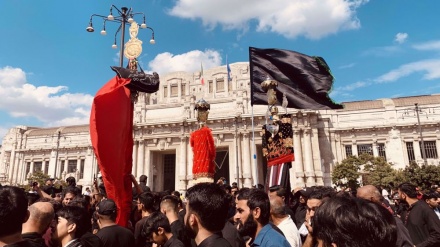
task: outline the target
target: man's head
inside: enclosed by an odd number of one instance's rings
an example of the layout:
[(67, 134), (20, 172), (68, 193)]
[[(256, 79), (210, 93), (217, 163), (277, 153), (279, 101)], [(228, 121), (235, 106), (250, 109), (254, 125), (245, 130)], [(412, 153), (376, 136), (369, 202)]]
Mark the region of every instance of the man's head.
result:
[(37, 202), (28, 207), (29, 213), (29, 219), (23, 224), (23, 228), (22, 233), (30, 232), (36, 232), (40, 234), (44, 234), (55, 216), (54, 209), (51, 203), (47, 202)]
[(27, 200), (26, 193), (21, 189), (17, 187), (5, 186), (0, 188), (0, 239), (10, 235), (17, 234), (17, 233), (21, 234), (22, 228), (22, 224), (27, 220), (29, 216)]
[(240, 190), (237, 196), (236, 203), (236, 215), (235, 217), (238, 221), (239, 225), (241, 225), (239, 232), (241, 236), (249, 236), (255, 239), (256, 232), (258, 227), (263, 227), (269, 223), (270, 211), (270, 204), (268, 195), (262, 190), (253, 188), (254, 189), (244, 189)]
[(376, 203), (380, 203), (381, 201), (382, 196), (378, 189), (375, 186), (371, 185), (365, 185), (365, 186), (358, 188), (356, 193), (356, 197), (361, 198), (365, 200), (371, 201)]
[(66, 206), (58, 210), (56, 214), (57, 218), (57, 223), (55, 228), (52, 234), (52, 239), (62, 243), (63, 246), (72, 239), (79, 238), (89, 229), (91, 224), (90, 219), (86, 210), (80, 207), (74, 206)]
[(67, 187), (65, 191), (64, 192), (63, 196), (63, 200), (62, 202), (64, 206), (67, 206), (70, 202), (71, 201), (78, 195), (77, 193), (77, 189), (73, 187)]
[(412, 199), (413, 200), (417, 199), (417, 194), (416, 186), (413, 185), (409, 183), (401, 183), (398, 188), (398, 192), (399, 196), (402, 201), (408, 201), (408, 199)]
[(278, 197), (282, 198), (284, 201), (287, 196), (288, 191), (283, 187), (278, 185), (274, 185), (276, 186), (271, 186), (269, 189), (269, 194), (268, 192), (269, 198)]
[(279, 218), (283, 218), (287, 215), (284, 200), (280, 197), (277, 196), (275, 197), (270, 198), (270, 212), (272, 219)]
[(325, 201), (316, 211), (312, 220), (313, 224), (313, 234), (318, 240), (319, 246), (331, 246), (370, 247), (382, 247), (395, 246), (397, 235), (397, 230), (394, 218), (385, 208), (377, 204), (362, 199), (351, 197), (333, 197)]
[(188, 189), (186, 195), (187, 205), (186, 203), (185, 227), (192, 238), (193, 238), (197, 235), (200, 228), (202, 228), (210, 232), (217, 232), (222, 230), (226, 221), (228, 210), (229, 200), (225, 192), (218, 184), (210, 183), (199, 183)]
[(45, 183), (46, 186), (52, 186), (53, 184), (54, 179), (52, 178), (48, 178)]
[(167, 215), (168, 214), (177, 214), (178, 212), (178, 204), (179, 204), (178, 200), (175, 196), (171, 195), (170, 195), (163, 197), (163, 198), (160, 204), (160, 210), (163, 214)]
[(438, 193), (434, 192), (428, 192), (423, 195), (423, 198), (428, 205), (429, 206), (433, 209), (437, 208), (439, 205), (438, 201), (439, 195)]
[(166, 235), (167, 233), (171, 233), (171, 229), (170, 224), (166, 216), (163, 214), (159, 212), (155, 212), (151, 214), (150, 215), (144, 224), (141, 235), (142, 234), (148, 240), (158, 245), (158, 246), (162, 246), (167, 242), (168, 238)]
[(69, 176), (71, 177), (66, 178), (66, 182), (68, 186), (75, 187), (76, 185), (76, 181), (75, 177)]
[(154, 209), (154, 195), (150, 192), (143, 192), (138, 196), (137, 203), (137, 207), (138, 211), (152, 212)]
[(96, 210), (99, 220), (109, 221), (113, 221), (113, 223), (116, 219), (117, 213), (117, 207), (115, 202), (111, 199), (104, 199), (97, 205)]
[(142, 183), (146, 183), (148, 178), (146, 175), (141, 175), (139, 178), (139, 182)]
[(311, 219), (313, 218), (317, 208), (322, 204), (323, 200), (323, 199), (331, 197), (332, 196), (328, 194), (327, 191), (321, 188), (316, 188), (309, 194), (308, 199), (306, 202), (306, 207), (307, 211), (306, 214), (306, 218)]
[(299, 197), (299, 202), (304, 205), (305, 205), (309, 197), (313, 190), (313, 188), (311, 187), (306, 187), (306, 188), (298, 190), (295, 193), (295, 195), (298, 199)]

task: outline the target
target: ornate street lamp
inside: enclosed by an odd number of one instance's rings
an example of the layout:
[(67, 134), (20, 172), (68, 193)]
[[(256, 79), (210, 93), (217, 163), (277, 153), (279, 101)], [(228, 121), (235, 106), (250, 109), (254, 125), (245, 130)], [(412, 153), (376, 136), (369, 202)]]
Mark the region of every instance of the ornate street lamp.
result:
[[(111, 5), (109, 16), (105, 16), (96, 14), (91, 15), (88, 27), (85, 29), (89, 32), (94, 32), (93, 21), (93, 17), (100, 17), (103, 21), (103, 28), (100, 33), (103, 35), (107, 35), (106, 26), (106, 22), (113, 22), (120, 23), (119, 27), (116, 32), (114, 38), (114, 42), (112, 46), (113, 49), (117, 49), (116, 38), (119, 31), (121, 31), (120, 57), (119, 66), (123, 68), (123, 60), (125, 40), (125, 29), (126, 25), (133, 26), (133, 22), (138, 28), (145, 29), (150, 29), (152, 32), (152, 36), (150, 40), (150, 44), (155, 44), (154, 33), (153, 28), (147, 26), (146, 21), (145, 14), (140, 12), (133, 12), (132, 8), (128, 9), (127, 7), (123, 7), (120, 9), (113, 5)], [(134, 17), (141, 15), (143, 18), (142, 24), (135, 23)], [(113, 16), (113, 10), (116, 10), (118, 14), (117, 16)]]

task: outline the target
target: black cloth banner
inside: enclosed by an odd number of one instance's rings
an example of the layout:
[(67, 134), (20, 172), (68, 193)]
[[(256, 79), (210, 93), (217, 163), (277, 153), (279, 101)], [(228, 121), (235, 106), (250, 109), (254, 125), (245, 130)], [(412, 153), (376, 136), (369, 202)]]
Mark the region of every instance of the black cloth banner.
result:
[(267, 96), (260, 84), (268, 78), (278, 81), (276, 92), (278, 103), (282, 102), (284, 93), (287, 99), (289, 108), (318, 110), (321, 109), (342, 109), (343, 106), (332, 101), (328, 94), (332, 87), (333, 81), (333, 77), (328, 66), (323, 58), (319, 57), (312, 57), (293, 51), (277, 49), (261, 49), (249, 46), (251, 87), (251, 105), (267, 105)]

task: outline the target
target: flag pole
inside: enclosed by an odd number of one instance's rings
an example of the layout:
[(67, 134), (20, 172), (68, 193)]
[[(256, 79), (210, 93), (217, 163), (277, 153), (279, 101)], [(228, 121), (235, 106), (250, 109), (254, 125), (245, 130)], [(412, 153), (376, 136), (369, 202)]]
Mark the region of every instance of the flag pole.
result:
[(255, 186), (258, 187), (259, 177), (257, 161), (256, 150), (255, 138), (254, 121), (254, 109), (252, 104), (251, 109), (252, 107), (251, 112), (252, 132), (252, 136), (253, 142), (252, 140), (253, 146), (252, 144), (253, 152), (253, 157), (255, 169), (255, 176), (256, 174), (255, 181)]

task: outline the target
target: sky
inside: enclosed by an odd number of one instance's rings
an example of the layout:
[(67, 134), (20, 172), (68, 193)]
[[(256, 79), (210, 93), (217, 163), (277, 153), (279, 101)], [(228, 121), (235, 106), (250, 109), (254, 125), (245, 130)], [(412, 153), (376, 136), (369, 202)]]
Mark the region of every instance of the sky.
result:
[[(20, 125), (40, 127), (87, 124), (94, 95), (115, 73), (109, 68), (119, 63), (119, 49), (112, 49), (118, 24), (110, 22), (106, 24), (107, 35), (102, 37), (103, 19), (93, 18), (94, 33), (88, 33), (86, 29), (92, 14), (108, 15), (112, 4), (119, 8), (126, 7), (145, 14), (146, 24), (154, 30), (156, 44), (150, 45), (151, 30), (141, 29), (138, 36), (143, 42), (143, 53), (138, 59), (144, 71), (155, 71), (161, 74), (178, 71), (198, 72), (202, 62), (204, 70), (226, 64), (226, 56), (229, 64), (249, 61), (248, 46), (260, 48), (276, 48), (296, 51), (307, 55), (323, 57), (330, 67), (335, 80), (330, 96), (337, 102), (369, 100), (417, 95), (437, 94), (440, 90), (440, 18), (440, 1), (430, 0), (211, 0), (123, 0), (106, 1), (78, 0), (73, 2), (50, 0), (41, 1), (21, 0), (0, 0), (0, 117), (0, 138), (4, 136), (10, 128)], [(115, 39), (120, 47), (120, 32)], [(135, 20), (142, 24), (142, 17), (136, 16)]]

